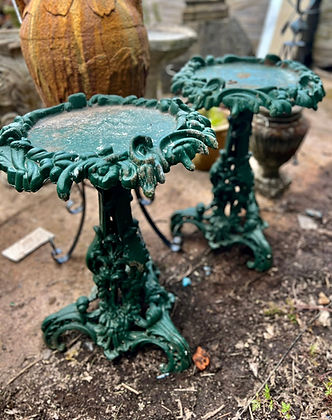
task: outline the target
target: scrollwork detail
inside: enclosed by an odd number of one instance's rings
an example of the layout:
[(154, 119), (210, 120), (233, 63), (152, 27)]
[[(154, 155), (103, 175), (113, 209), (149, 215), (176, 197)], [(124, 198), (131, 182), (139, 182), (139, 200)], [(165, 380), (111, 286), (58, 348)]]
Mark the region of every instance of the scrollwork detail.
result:
[[(247, 109), (253, 113), (258, 113), (260, 105), (270, 110), (271, 117), (285, 113), (290, 113), (292, 106), (297, 105), (309, 108), (317, 109), (317, 103), (324, 97), (325, 93), (321, 80), (316, 74), (300, 63), (289, 60), (282, 61), (277, 55), (267, 55), (264, 59), (252, 57), (240, 57), (233, 55), (227, 55), (217, 58), (209, 56), (204, 59), (201, 57), (194, 57), (173, 77), (172, 90), (175, 94), (181, 91), (183, 96), (188, 98), (193, 105), (195, 109), (205, 108), (209, 109), (214, 106), (218, 106), (222, 103), (229, 108), (234, 116)], [(203, 69), (216, 65), (221, 65), (226, 63), (259, 64), (281, 68), (290, 70), (298, 74), (298, 84), (294, 86), (283, 87), (277, 86), (264, 87), (259, 89), (229, 88), (225, 87), (225, 81), (220, 77), (215, 77), (209, 80), (196, 74), (197, 70)]]
[[(84, 94), (79, 93), (69, 96), (68, 102), (52, 107), (33, 111), (21, 117), (17, 117), (13, 123), (1, 129), (0, 134), (0, 146), (7, 146), (0, 150), (0, 168), (8, 173), (8, 182), (18, 190), (33, 191), (38, 190), (48, 178), (57, 185), (57, 191), (60, 198), (68, 200), (73, 182), (89, 179), (96, 188), (108, 189), (120, 183), (127, 189), (141, 187), (146, 196), (152, 198), (157, 184), (165, 182), (165, 173), (169, 171), (171, 165), (181, 163), (191, 171), (194, 167), (190, 160), (199, 152), (207, 154), (207, 147), (217, 147), (215, 135), (207, 119), (191, 109), (178, 98), (157, 100), (141, 98), (132, 95), (125, 98), (115, 95), (94, 95), (88, 102)], [(128, 105), (158, 110), (173, 115), (176, 120), (176, 130), (155, 143), (154, 139), (144, 136), (138, 135), (131, 140), (128, 151), (118, 154), (114, 153), (112, 146), (98, 153), (80, 154), (61, 151), (51, 153), (46, 150), (33, 146), (28, 139), (28, 132), (40, 119), (61, 113), (89, 107), (106, 105), (123, 106)]]

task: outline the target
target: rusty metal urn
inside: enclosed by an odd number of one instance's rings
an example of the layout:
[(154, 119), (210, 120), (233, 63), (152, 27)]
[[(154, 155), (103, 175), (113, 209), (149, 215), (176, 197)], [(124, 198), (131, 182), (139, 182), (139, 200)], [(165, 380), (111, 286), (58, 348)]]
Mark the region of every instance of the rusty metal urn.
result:
[(23, 54), (40, 95), (48, 107), (65, 101), (68, 95), (81, 91), (85, 92), (88, 98), (98, 93), (143, 96), (149, 63), (149, 49), (147, 33), (143, 23), (143, 16), (141, 0), (63, 0), (59, 1), (47, 0), (18, 0), (18, 5), (23, 18), (20, 34)]

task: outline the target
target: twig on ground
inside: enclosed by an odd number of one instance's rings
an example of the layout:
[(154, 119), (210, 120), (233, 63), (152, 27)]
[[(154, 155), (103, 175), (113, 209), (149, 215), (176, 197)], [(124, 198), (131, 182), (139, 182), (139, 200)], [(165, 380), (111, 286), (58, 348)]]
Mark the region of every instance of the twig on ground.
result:
[(317, 232), (320, 234), (325, 235), (331, 238), (332, 238), (332, 231), (324, 229), (317, 229)]
[(115, 414), (114, 419), (114, 420), (118, 420), (118, 415), (123, 405), (123, 403), (121, 403), (118, 408)]
[(197, 388), (196, 390), (193, 386), (189, 388), (179, 388), (172, 390), (175, 392), (197, 392)]
[(82, 334), (80, 334), (76, 337), (66, 345), (66, 351), (68, 351), (75, 343), (76, 345), (76, 341), (77, 343), (79, 339), (82, 338)]
[[(270, 373), (265, 380), (258, 389), (249, 400), (244, 408), (240, 412), (235, 415), (235, 420), (239, 420), (244, 413), (249, 409), (249, 412), (251, 412), (251, 405), (252, 401), (256, 398), (256, 395), (260, 394), (263, 389), (270, 379), (278, 370), (286, 358), (311, 325), (319, 318), (320, 312), (317, 313), (307, 324), (303, 329), (296, 337), (281, 358), (275, 367)], [(326, 308), (331, 306), (331, 303), (326, 307)]]
[(169, 408), (162, 404), (161, 403), (161, 407), (165, 409), (167, 411), (173, 414), (173, 411), (169, 409)]
[(219, 420), (231, 414), (231, 412), (228, 412), (224, 414), (219, 417), (218, 416), (218, 420)]
[(305, 310), (314, 311), (318, 310), (319, 311), (323, 311), (332, 312), (332, 308), (326, 307), (328, 306), (315, 305), (299, 304), (295, 303), (294, 307), (299, 310)]
[(91, 353), (92, 354), (90, 354), (84, 359), (79, 363), (82, 365), (88, 364), (87, 363), (93, 356), (95, 356), (95, 354), (96, 346)]
[(22, 375), (27, 372), (30, 368), (37, 364), (37, 363), (43, 359), (39, 358), (37, 359), (28, 365), (24, 368), (16, 375), (7, 382), (6, 386), (8, 386), (12, 383)]
[(141, 394), (141, 392), (124, 383), (119, 384), (124, 388), (137, 395)]
[[(196, 257), (196, 262), (198, 259), (198, 262), (194, 265), (193, 265), (189, 263), (189, 266), (185, 272), (179, 276), (173, 275), (167, 280), (166, 281), (167, 284), (174, 284), (181, 281), (184, 277), (188, 277), (189, 276), (198, 268), (205, 263), (202, 262), (203, 257), (204, 257), (208, 255), (213, 251), (209, 248), (206, 248), (204, 252), (197, 258)], [(174, 280), (174, 281), (171, 280), (175, 279)]]
[(180, 413), (178, 417), (177, 415), (176, 418), (181, 419), (183, 419), (184, 414), (183, 409), (182, 403), (180, 399), (176, 399), (178, 400), (175, 400), (178, 404), (179, 409)]
[(252, 415), (252, 410), (249, 404), (249, 408), (248, 406), (249, 410), (249, 412), (251, 420), (254, 420), (253, 413)]
[(261, 273), (254, 277), (254, 278), (247, 281), (246, 282), (243, 286), (239, 288), (239, 291), (244, 292), (248, 291), (249, 286), (250, 286), (255, 282), (267, 276), (267, 272), (263, 272), (265, 273)]
[(222, 405), (216, 409), (205, 414), (202, 418), (202, 420), (207, 420), (213, 417), (221, 411), (222, 411), (225, 406), (224, 404)]

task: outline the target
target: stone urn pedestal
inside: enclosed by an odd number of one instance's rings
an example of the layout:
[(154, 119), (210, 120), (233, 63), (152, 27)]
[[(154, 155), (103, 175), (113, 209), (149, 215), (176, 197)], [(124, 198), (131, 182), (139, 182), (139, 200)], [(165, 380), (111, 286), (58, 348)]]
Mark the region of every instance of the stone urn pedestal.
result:
[(0, 32), (0, 128), (5, 125), (9, 124), (18, 115), (22, 115), (42, 105), (32, 80), (21, 52), (20, 46), (19, 31), (16, 29), (1, 29)]
[(198, 35), (191, 29), (185, 26), (161, 24), (152, 26), (148, 30), (148, 35), (150, 51), (150, 68), (146, 85), (145, 97), (152, 98), (162, 97), (162, 88), (161, 77), (163, 69), (170, 62), (175, 58), (185, 53), (196, 40)]
[(274, 198), (279, 196), (288, 188), (291, 183), (291, 179), (286, 175), (280, 172), (280, 167), (294, 156), (303, 140), (309, 128), (309, 121), (303, 116), (301, 107), (294, 107), (291, 114), (275, 117), (271, 117), (267, 110), (262, 109), (259, 114), (254, 117), (252, 127), (252, 135), (250, 141), (250, 148), (256, 161), (256, 166), (254, 163), (255, 183), (255, 189), (263, 195), (270, 198)]

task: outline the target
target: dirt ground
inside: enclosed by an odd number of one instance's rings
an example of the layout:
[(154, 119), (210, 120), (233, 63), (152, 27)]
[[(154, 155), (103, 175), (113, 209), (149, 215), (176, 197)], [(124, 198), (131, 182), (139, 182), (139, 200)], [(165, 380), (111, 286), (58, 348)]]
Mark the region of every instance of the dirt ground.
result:
[[(69, 338), (70, 344), (67, 353), (52, 352), (43, 344), (40, 324), (45, 317), (89, 292), (92, 285), (91, 276), (84, 264), (85, 253), (93, 235), (92, 226), (97, 224), (97, 198), (94, 190), (88, 188), (87, 218), (81, 240), (71, 261), (60, 267), (50, 259), (50, 248), (47, 244), (19, 263), (13, 263), (0, 255), (0, 324), (1, 372), (0, 416), (2, 420), (34, 419), (39, 420), (70, 420), (211, 419), (279, 419), (328, 420), (332, 418), (332, 340), (331, 328), (332, 268), (332, 80), (325, 82), (328, 95), (317, 111), (305, 112), (312, 125), (298, 155), (298, 165), (289, 163), (282, 169), (294, 178), (291, 187), (281, 198), (273, 201), (257, 196), (264, 218), (269, 224), (266, 234), (274, 252), (274, 265), (267, 273), (258, 273), (247, 269), (245, 264), (251, 252), (241, 247), (211, 253), (201, 234), (188, 228), (183, 253), (169, 253), (140, 215), (137, 204), (133, 203), (134, 213), (141, 223), (141, 228), (151, 254), (161, 271), (161, 283), (178, 297), (172, 312), (173, 322), (187, 340), (193, 352), (199, 345), (209, 353), (212, 364), (202, 373), (193, 366), (183, 373), (160, 377), (159, 364), (165, 361), (161, 351), (148, 347), (122, 357), (115, 362), (109, 362), (100, 350), (86, 337), (73, 332)], [(48, 185), (36, 194), (19, 193), (0, 183), (0, 250), (4, 249), (39, 226), (56, 234), (56, 243), (65, 249), (78, 223), (78, 216), (69, 215), (57, 197), (54, 185)], [(176, 166), (167, 177), (166, 184), (158, 187), (156, 199), (151, 208), (152, 215), (167, 235), (169, 217), (174, 210), (209, 201), (211, 197), (208, 174), (203, 172), (190, 173)], [(322, 211), (323, 219), (313, 219), (317, 228), (308, 230), (299, 227), (298, 215), (304, 215), (307, 209)], [(192, 286), (183, 287), (181, 281), (186, 275), (191, 278)]]

